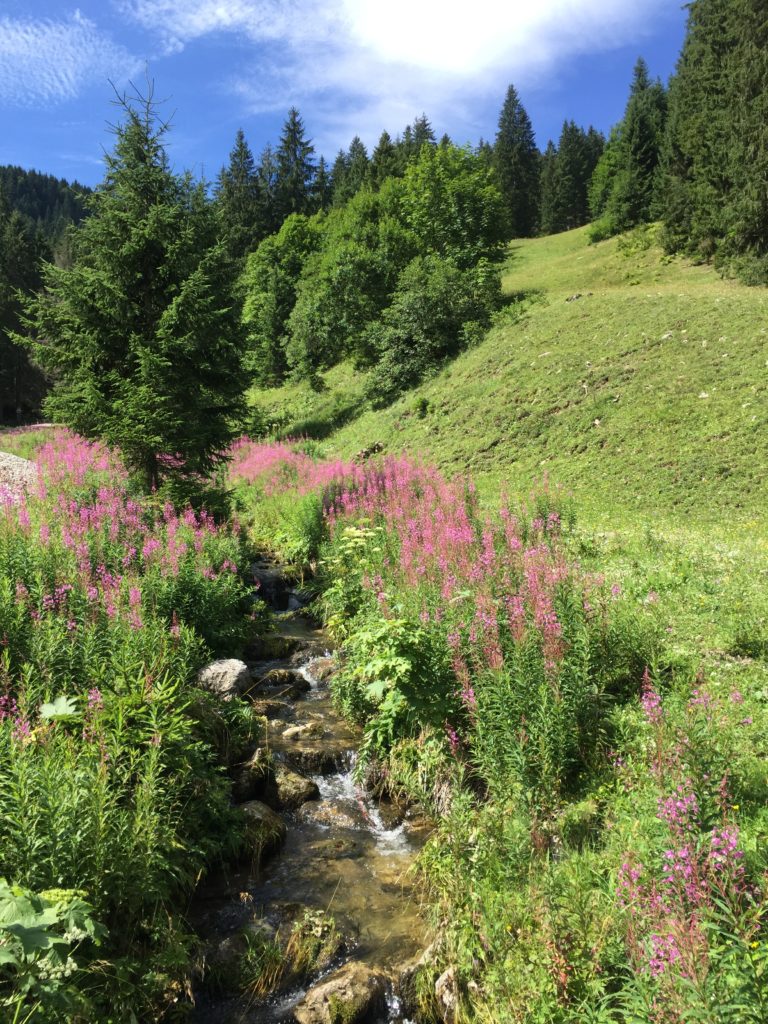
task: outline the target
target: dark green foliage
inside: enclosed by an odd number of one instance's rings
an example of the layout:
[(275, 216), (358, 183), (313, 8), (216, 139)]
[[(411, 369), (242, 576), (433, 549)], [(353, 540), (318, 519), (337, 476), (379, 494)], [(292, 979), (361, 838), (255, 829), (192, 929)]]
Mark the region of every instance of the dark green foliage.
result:
[(258, 168), (258, 188), (260, 208), (259, 215), (259, 220), (265, 236), (275, 233), (279, 228), (281, 222), (279, 218), (277, 204), (277, 192), (278, 166), (276, 156), (271, 145), (267, 144), (261, 156)]
[(330, 176), (332, 200), (334, 205), (343, 205), (349, 195), (346, 183), (349, 169), (349, 165), (348, 154), (341, 148), (337, 154), (332, 167)]
[(294, 214), (287, 218), (278, 233), (264, 240), (249, 258), (240, 285), (246, 297), (243, 312), (243, 320), (247, 333), (247, 367), (260, 384), (274, 384), (283, 379), (287, 369), (285, 353), (287, 321), (295, 302), (297, 284), (307, 258), (320, 247), (322, 223), (319, 218)]
[(318, 165), (312, 188), (312, 204), (315, 210), (324, 211), (328, 209), (331, 204), (333, 193), (331, 175), (324, 157), (321, 155)]
[[(629, 98), (624, 117), (595, 171), (600, 184), (592, 189), (590, 195), (594, 214), (600, 213), (603, 220), (594, 233), (596, 238), (618, 233), (650, 220), (654, 214), (660, 155), (667, 115), (667, 94), (661, 82), (651, 80), (644, 60), (640, 57), (636, 64)], [(604, 202), (603, 210), (597, 209)]]
[(92, 215), (80, 225), (75, 242), (76, 264), (70, 271), (47, 264), (44, 270), (45, 291), (27, 304), (26, 325), (36, 335), (35, 354), (56, 375), (56, 384), (47, 406), (52, 416), (83, 434), (119, 447), (127, 464), (151, 488), (170, 478), (192, 487), (220, 462), (237, 428), (242, 408), (241, 327), (230, 296), (231, 268), (223, 244), (216, 241), (216, 217), (200, 186), (170, 171), (162, 142), (168, 126), (158, 121), (151, 96), (135, 106), (123, 99), (124, 120), (116, 129), (115, 151), (108, 155), (106, 180), (92, 198)]
[(494, 162), (499, 186), (506, 210), (510, 237), (529, 237), (535, 234), (538, 226), (540, 197), (539, 164), (540, 160), (530, 119), (520, 101), (514, 86), (510, 84), (500, 115), (494, 150)]
[(40, 261), (51, 254), (40, 233), (33, 229), (30, 221), (16, 210), (11, 210), (0, 187), (0, 421), (18, 421), (38, 414), (46, 386), (45, 379), (39, 370), (31, 365), (25, 349), (13, 340), (12, 335), (21, 329), (21, 305), (19, 293), (30, 295), (40, 286)]
[(297, 289), (297, 301), (290, 318), (287, 352), (288, 363), (302, 376), (311, 378), (315, 371), (332, 365), (345, 355), (353, 354), (365, 362), (368, 353), (364, 342), (366, 328), (382, 311), (394, 289), (399, 271), (417, 251), (415, 240), (397, 215), (397, 197), (400, 191), (392, 180), (378, 194), (364, 188), (329, 219), (321, 251), (307, 265)]
[(77, 182), (71, 183), (48, 174), (15, 166), (0, 166), (0, 189), (4, 192), (11, 210), (16, 210), (38, 228), (50, 243), (56, 242), (71, 224), (77, 224), (87, 215), (87, 197), (91, 190)]
[(402, 391), (415, 385), (430, 371), (482, 336), (489, 324), (492, 312), (500, 305), (501, 294), (498, 272), (484, 259), (474, 267), (461, 269), (451, 260), (432, 254), (417, 257), (403, 270), (391, 303), (368, 331), (368, 346), (380, 356), (368, 383), (368, 392), (375, 405), (385, 405)]
[(370, 173), (370, 180), (374, 187), (379, 188), (388, 177), (396, 176), (401, 173), (401, 165), (396, 147), (387, 131), (383, 131), (376, 146), (371, 154)]
[(503, 202), (491, 173), (468, 148), (424, 146), (417, 161), (409, 166), (405, 174), (402, 207), (406, 223), (418, 239), (420, 252), (437, 254), (451, 258), (461, 267), (470, 267), (482, 259), (496, 260), (501, 256), (505, 227)]
[(589, 208), (587, 196), (588, 186), (604, 147), (604, 137), (591, 126), (587, 132), (572, 121), (564, 122), (557, 148), (550, 143), (542, 159), (541, 186), (541, 217), (540, 228), (543, 235), (571, 229), (585, 224), (589, 219)]
[[(498, 293), (498, 272), (489, 268), (501, 256), (504, 233), (503, 207), (489, 167), (469, 150), (431, 144), (426, 140), (402, 178), (388, 177), (377, 191), (362, 186), (344, 206), (333, 209), (324, 221), (294, 222), (291, 229), (265, 241), (249, 262), (244, 281), (246, 322), (250, 333), (253, 365), (258, 380), (268, 383), (278, 382), (289, 368), (298, 376), (316, 382), (318, 372), (351, 355), (360, 366), (371, 366), (383, 361), (391, 344), (395, 351), (388, 357), (387, 368), (408, 350), (407, 366), (388, 376), (386, 394), (392, 394), (409, 381), (416, 381), (427, 369), (459, 350), (488, 320)], [(343, 152), (337, 159), (333, 177), (337, 180), (342, 166), (347, 176), (354, 165)], [(423, 298), (422, 318), (434, 314), (435, 323), (411, 323), (414, 309)], [(411, 263), (410, 277), (400, 278)], [(384, 140), (380, 153), (392, 146)]]
[(264, 233), (264, 226), (261, 222), (262, 204), (259, 185), (259, 177), (253, 156), (241, 128), (237, 133), (234, 147), (231, 152), (229, 165), (220, 172), (216, 193), (216, 207), (223, 239), (230, 255), (237, 262), (242, 261), (249, 252), (253, 251)]
[(588, 185), (588, 199), (589, 211), (592, 218), (596, 219), (603, 215), (606, 209), (615, 177), (618, 172), (620, 151), (619, 143), (620, 139), (620, 125), (616, 125), (611, 131), (609, 138), (595, 167)]
[(420, 117), (416, 118), (413, 124), (413, 143), (416, 153), (419, 154), (422, 146), (426, 144), (431, 145), (436, 145), (436, 137), (431, 123), (424, 112)]
[(355, 135), (347, 152), (340, 151), (337, 156), (331, 173), (333, 202), (334, 206), (340, 206), (348, 201), (369, 181), (370, 173), (370, 163), (366, 148), (359, 137)]
[(716, 256), (719, 262), (736, 270), (752, 284), (768, 281), (768, 200), (764, 189), (768, 163), (766, 153), (766, 91), (768, 84), (768, 25), (764, 5), (753, 0), (698, 0), (690, 5), (687, 36), (670, 89), (670, 115), (663, 160), (663, 211), (665, 222), (665, 245), (672, 251), (680, 250), (706, 258)]
[(275, 191), (276, 210), (279, 223), (292, 213), (310, 213), (312, 205), (312, 184), (315, 172), (313, 160), (314, 148), (306, 137), (303, 121), (297, 109), (291, 108), (283, 128), (279, 145), (276, 153), (277, 173)]

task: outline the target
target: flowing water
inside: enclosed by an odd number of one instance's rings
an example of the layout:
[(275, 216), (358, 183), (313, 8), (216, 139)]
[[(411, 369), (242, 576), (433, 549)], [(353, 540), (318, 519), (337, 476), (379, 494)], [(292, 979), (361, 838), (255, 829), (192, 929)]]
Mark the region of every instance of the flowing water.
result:
[[(259, 869), (245, 864), (203, 884), (190, 914), (197, 932), (208, 941), (224, 941), (258, 917), (274, 928), (285, 928), (306, 909), (330, 912), (347, 941), (343, 960), (353, 959), (393, 973), (423, 948), (423, 930), (409, 870), (428, 830), (424, 819), (410, 818), (390, 806), (377, 804), (354, 780), (354, 767), (360, 732), (343, 720), (332, 705), (327, 679), (328, 664), (327, 637), (296, 611), (279, 618), (281, 632), (296, 650), (288, 657), (255, 665), (256, 674), (287, 667), (298, 671), (309, 684), (307, 692), (290, 701), (271, 701), (268, 740), (274, 759), (310, 778), (317, 786), (320, 796), (283, 815), (288, 829), (284, 846)], [(306, 991), (302, 989), (259, 1001), (198, 994), (194, 1020), (200, 1024), (285, 1024), (294, 1021), (292, 1009)], [(396, 997), (390, 996), (388, 1014), (371, 1024), (403, 1021)], [(293, 740), (282, 735), (292, 725), (311, 725), (310, 734)]]

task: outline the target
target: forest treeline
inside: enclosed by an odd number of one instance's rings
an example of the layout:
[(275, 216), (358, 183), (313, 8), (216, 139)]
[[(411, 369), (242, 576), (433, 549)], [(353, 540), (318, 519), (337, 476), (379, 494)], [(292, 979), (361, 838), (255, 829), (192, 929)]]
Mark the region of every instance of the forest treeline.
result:
[[(241, 316), (244, 366), (255, 384), (269, 387), (292, 375), (319, 382), (319, 373), (340, 359), (351, 358), (368, 371), (370, 398), (384, 403), (475, 339), (487, 327), (500, 303), (498, 267), (506, 240), (568, 230), (589, 223), (593, 242), (660, 219), (665, 249), (707, 260), (755, 285), (768, 283), (768, 197), (765, 191), (768, 18), (758, 0), (693, 0), (679, 62), (668, 86), (651, 76), (642, 58), (635, 66), (623, 117), (606, 140), (601, 132), (566, 119), (559, 136), (539, 151), (530, 119), (513, 84), (506, 91), (494, 140), (458, 148), (445, 134), (440, 140), (423, 114), (394, 138), (385, 130), (370, 153), (358, 135), (330, 161), (316, 155), (298, 109), (290, 110), (278, 142), (255, 157), (242, 130), (238, 131), (229, 159), (214, 183), (199, 185), (196, 201), (209, 207), (216, 235), (229, 261), (224, 298)], [(42, 379), (10, 334), (22, 332), (19, 295), (39, 289), (41, 260), (68, 266), (83, 247), (75, 243), (82, 217), (97, 209), (108, 179), (92, 196), (53, 177), (0, 167), (0, 418), (25, 417), (38, 410)], [(159, 268), (167, 258), (167, 241), (160, 240), (153, 257)]]

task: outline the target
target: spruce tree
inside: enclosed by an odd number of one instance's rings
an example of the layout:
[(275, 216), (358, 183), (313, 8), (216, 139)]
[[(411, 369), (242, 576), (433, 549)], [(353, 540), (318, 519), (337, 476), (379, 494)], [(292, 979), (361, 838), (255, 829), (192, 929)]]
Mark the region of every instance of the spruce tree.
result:
[(608, 212), (616, 229), (621, 231), (651, 219), (661, 147), (663, 141), (667, 109), (666, 91), (659, 80), (652, 81), (644, 58), (639, 58), (635, 66), (629, 100), (621, 128), (619, 170), (608, 204)]
[(366, 148), (359, 136), (355, 136), (350, 145), (347, 156), (347, 164), (346, 187), (349, 198), (357, 192), (367, 181), (369, 174), (369, 160)]
[(321, 155), (317, 168), (312, 188), (312, 206), (315, 211), (324, 211), (328, 209), (331, 204), (333, 191), (331, 176), (326, 163), (325, 158)]
[(257, 172), (259, 204), (259, 222), (263, 238), (277, 232), (281, 224), (278, 208), (277, 186), (278, 182), (278, 166), (276, 157), (271, 144), (267, 144), (262, 152)]
[(43, 258), (50, 257), (50, 252), (40, 232), (35, 230), (31, 222), (16, 210), (11, 210), (0, 185), (0, 419), (19, 422), (27, 415), (38, 413), (46, 385), (45, 379), (37, 368), (31, 365), (25, 348), (13, 339), (21, 329), (22, 295), (32, 295), (41, 284), (40, 263)]
[(151, 94), (120, 100), (123, 120), (114, 128), (115, 147), (106, 157), (106, 176), (91, 200), (91, 215), (77, 228), (73, 269), (44, 266), (44, 290), (26, 304), (26, 325), (36, 334), (35, 355), (55, 373), (56, 385), (46, 406), (52, 416), (88, 437), (98, 437), (119, 448), (126, 463), (149, 489), (166, 482), (189, 492), (221, 462), (238, 429), (242, 406), (241, 328), (228, 291), (232, 268), (223, 244), (216, 241), (217, 223), (203, 186), (170, 171), (163, 141), (169, 126), (159, 120)]
[(342, 148), (338, 152), (331, 170), (331, 185), (332, 201), (334, 206), (342, 205), (348, 199), (347, 184), (347, 178), (349, 171), (349, 162), (347, 153)]
[[(752, 204), (755, 194), (750, 187), (751, 179), (758, 182), (765, 171), (765, 126), (760, 120), (765, 114), (766, 73), (764, 51), (755, 62), (743, 59), (748, 52), (759, 53), (761, 37), (765, 44), (765, 6), (745, 0), (697, 0), (689, 5), (687, 32), (675, 75), (670, 85), (670, 114), (663, 155), (663, 202), (658, 206), (665, 219), (665, 242), (668, 248), (710, 258), (724, 248), (734, 251), (751, 246), (745, 239), (751, 232), (741, 217)], [(759, 69), (762, 56), (763, 72), (754, 79), (748, 68)], [(749, 16), (758, 7), (763, 14), (755, 19)]]
[(559, 185), (557, 160), (558, 152), (553, 140), (549, 140), (541, 159), (540, 178), (540, 232), (544, 235), (556, 233), (559, 229), (560, 215), (560, 201), (558, 190)]
[(550, 142), (542, 161), (541, 200), (541, 231), (545, 234), (568, 230), (586, 224), (589, 218), (588, 187), (604, 144), (603, 136), (592, 128), (587, 132), (572, 121), (567, 121), (563, 124), (557, 148)]
[(253, 251), (264, 234), (264, 226), (261, 222), (261, 201), (258, 174), (253, 155), (243, 132), (239, 128), (228, 164), (219, 174), (216, 191), (216, 205), (223, 236), (230, 255), (237, 263), (241, 263), (249, 252)]
[(378, 189), (387, 178), (398, 176), (402, 171), (396, 148), (389, 134), (385, 129), (381, 135), (378, 142), (371, 155), (370, 170), (370, 178), (373, 185)]
[(726, 205), (731, 230), (724, 241), (724, 250), (727, 255), (746, 259), (743, 269), (737, 267), (744, 278), (753, 283), (768, 284), (768, 14), (762, 0), (736, 0), (734, 7), (736, 22), (736, 46), (730, 62), (730, 94), (734, 111), (730, 137), (734, 185)]
[(417, 155), (424, 144), (436, 145), (436, 137), (431, 124), (425, 113), (422, 113), (422, 115), (414, 120), (413, 127), (413, 144)]
[(494, 150), (494, 160), (499, 187), (505, 204), (510, 237), (531, 237), (538, 228), (540, 194), (540, 157), (535, 143), (532, 125), (513, 85), (510, 84), (500, 115)]
[[(593, 183), (590, 187), (590, 201), (593, 209), (604, 201), (603, 223), (596, 228), (594, 238), (622, 232), (652, 219), (656, 210), (661, 178), (659, 167), (667, 117), (667, 93), (660, 81), (651, 79), (646, 62), (640, 57), (635, 66), (630, 93), (623, 119), (609, 143), (595, 173), (600, 184)], [(602, 193), (602, 201), (597, 197)]]
[(277, 166), (276, 197), (277, 212), (280, 223), (292, 213), (311, 213), (312, 197), (312, 184), (315, 172), (313, 160), (314, 148), (306, 137), (303, 121), (297, 109), (291, 108), (285, 121), (276, 155)]

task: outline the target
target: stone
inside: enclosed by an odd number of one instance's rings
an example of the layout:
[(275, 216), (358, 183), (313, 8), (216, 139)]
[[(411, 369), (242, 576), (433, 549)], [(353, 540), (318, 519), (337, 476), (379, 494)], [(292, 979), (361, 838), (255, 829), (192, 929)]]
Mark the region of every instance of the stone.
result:
[(259, 561), (251, 564), (251, 572), (252, 578), (257, 587), (257, 591), (262, 600), (278, 611), (285, 610), (288, 606), (289, 586), (281, 570), (274, 564)]
[(257, 748), (253, 753), (250, 758), (234, 769), (233, 773), (232, 794), (233, 800), (237, 803), (242, 803), (258, 796), (262, 793), (272, 773), (271, 759), (268, 752), (265, 748)]
[(302, 773), (326, 775), (342, 770), (346, 765), (349, 759), (349, 751), (330, 748), (320, 743), (311, 748), (297, 746), (284, 750), (283, 755), (293, 768)]
[(293, 710), (290, 704), (282, 700), (274, 698), (260, 698), (252, 701), (252, 712), (255, 716), (272, 720), (279, 718), (287, 718), (293, 714)]
[(302, 678), (297, 671), (292, 669), (280, 668), (275, 668), (270, 670), (258, 679), (258, 685), (260, 689), (287, 689), (296, 686)]
[(286, 766), (279, 764), (275, 770), (275, 784), (278, 802), (281, 809), (294, 809), (308, 801), (319, 798), (319, 789), (316, 783), (299, 773), (292, 770)]
[(285, 636), (270, 633), (259, 637), (250, 643), (247, 649), (247, 657), (252, 661), (273, 661), (288, 658), (304, 647), (303, 642), (295, 637)]
[(312, 677), (321, 683), (325, 682), (333, 675), (337, 668), (336, 660), (331, 657), (323, 656), (312, 659), (308, 664), (307, 668)]
[(252, 685), (251, 675), (247, 665), (238, 659), (221, 659), (212, 662), (202, 668), (198, 673), (196, 680), (198, 686), (218, 696), (224, 700), (230, 700), (244, 692)]
[(335, 838), (319, 841), (312, 846), (313, 854), (322, 860), (335, 860), (358, 859), (364, 855), (364, 850), (360, 843), (353, 839), (345, 837), (335, 837)]
[(408, 1017), (415, 1017), (419, 1010), (418, 982), (419, 976), (424, 970), (428, 970), (434, 957), (436, 947), (432, 944), (422, 952), (397, 966), (394, 972), (395, 981), (394, 985), (395, 993), (400, 1001), (402, 1015)]
[(442, 1013), (445, 1024), (456, 1024), (459, 1002), (458, 983), (455, 968), (450, 967), (435, 981), (435, 993), (436, 999)]
[(376, 1019), (376, 1015), (385, 1012), (387, 980), (385, 976), (362, 964), (351, 962), (340, 968), (320, 983), (311, 988), (293, 1010), (294, 1015), (299, 1024), (359, 1024)]
[(318, 721), (313, 721), (298, 725), (291, 726), (282, 733), (284, 739), (294, 742), (303, 740), (316, 739), (322, 738), (325, 732), (322, 722)]
[(286, 835), (286, 826), (282, 817), (262, 802), (257, 800), (250, 800), (240, 804), (240, 809), (248, 819), (248, 832), (258, 860), (278, 848), (284, 840)]
[(270, 670), (258, 680), (257, 687), (258, 692), (279, 697), (288, 700), (294, 700), (311, 689), (311, 685), (308, 679), (301, 673), (293, 669), (280, 668)]

